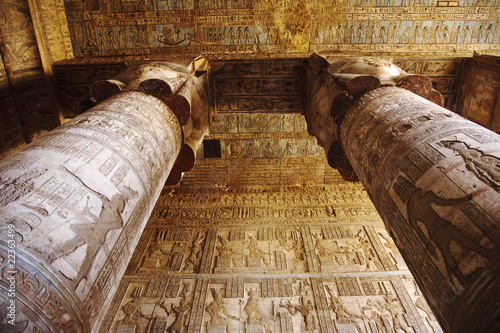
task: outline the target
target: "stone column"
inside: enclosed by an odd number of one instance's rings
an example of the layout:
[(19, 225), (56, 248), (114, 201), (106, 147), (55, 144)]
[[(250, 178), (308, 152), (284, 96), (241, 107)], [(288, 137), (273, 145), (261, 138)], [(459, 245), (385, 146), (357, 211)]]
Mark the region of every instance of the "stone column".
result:
[(0, 247), (1, 277), (0, 308), (12, 316), (1, 316), (0, 331), (12, 328), (5, 318), (18, 325), (19, 331), (54, 332), (88, 332), (96, 330), (109, 304), (138, 241), (147, 220), (171, 170), (182, 145), (181, 127), (175, 115), (167, 105), (159, 99), (143, 92), (125, 91), (117, 94), (0, 162)]
[[(498, 296), (500, 273), (500, 136), (455, 114), (405, 89), (395, 87), (403, 82), (425, 82), (421, 77), (408, 78), (405, 74), (391, 78), (392, 84), (380, 84), (380, 77), (371, 73), (363, 78), (357, 77), (363, 87), (375, 78), (377, 82), (357, 96), (355, 87), (344, 89), (333, 76), (331, 83), (338, 88), (329, 116), (336, 120), (334, 135), (339, 134), (331, 139), (329, 159), (330, 164), (352, 169), (366, 189), (444, 330), (448, 332), (500, 332), (500, 300)], [(422, 95), (422, 84), (406, 85)], [(346, 159), (340, 163), (344, 151)], [(436, 94), (427, 95), (436, 100)], [(337, 98), (341, 93), (345, 97)]]

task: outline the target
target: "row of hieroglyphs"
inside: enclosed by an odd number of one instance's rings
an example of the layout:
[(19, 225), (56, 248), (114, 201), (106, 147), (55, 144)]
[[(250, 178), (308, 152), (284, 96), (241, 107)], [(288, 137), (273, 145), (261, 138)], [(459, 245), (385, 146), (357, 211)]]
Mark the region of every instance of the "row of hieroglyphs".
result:
[[(297, 3), (289, 1), (278, 2), (274, 7), (266, 1), (207, 1), (193, 2), (188, 0), (180, 2), (166, 1), (106, 1), (101, 5), (93, 5), (75, 0), (66, 5), (76, 56), (91, 55), (152, 54), (163, 48), (184, 49), (190, 54), (215, 46), (222, 46), (228, 50), (237, 47), (254, 48), (285, 45), (307, 52), (309, 44), (315, 45), (364, 44), (370, 45), (385, 44), (419, 44), (426, 49), (428, 43), (445, 44), (451, 49), (453, 44), (496, 44), (498, 28), (495, 3), (491, 1), (476, 1), (472, 3), (458, 1), (450, 7), (444, 7), (451, 1), (439, 1), (440, 5), (423, 0), (409, 1), (365, 1), (301, 1)], [(293, 21), (293, 17), (301, 18)]]
[[(288, 187), (283, 192), (262, 188), (240, 189), (236, 191), (232, 191), (229, 189), (219, 189), (207, 188), (188, 191), (176, 192), (164, 192), (158, 202), (157, 206), (183, 206), (187, 205), (192, 206), (205, 206), (220, 205), (224, 206), (273, 205), (300, 205), (304, 204), (309, 205), (320, 205), (336, 203), (364, 203), (370, 205), (368, 196), (365, 190), (361, 187), (359, 183), (354, 184), (345, 184), (333, 186)], [(318, 196), (318, 191), (323, 192)]]

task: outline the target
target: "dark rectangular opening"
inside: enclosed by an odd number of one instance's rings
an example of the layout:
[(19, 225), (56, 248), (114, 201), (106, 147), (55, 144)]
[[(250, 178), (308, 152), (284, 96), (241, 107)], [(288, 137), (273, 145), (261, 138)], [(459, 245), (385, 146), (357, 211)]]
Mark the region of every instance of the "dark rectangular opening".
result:
[(204, 140), (203, 143), (204, 153), (204, 157), (207, 158), (221, 158), (221, 147), (220, 140)]

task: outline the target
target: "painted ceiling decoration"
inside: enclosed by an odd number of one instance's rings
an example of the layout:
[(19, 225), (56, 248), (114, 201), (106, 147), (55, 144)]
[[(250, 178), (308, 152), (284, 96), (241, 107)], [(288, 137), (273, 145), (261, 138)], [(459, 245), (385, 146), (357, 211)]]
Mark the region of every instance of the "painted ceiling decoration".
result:
[(175, 55), (196, 56), (203, 54), (240, 53), (281, 54), (284, 50), (288, 53), (348, 53), (355, 52), (402, 53), (426, 51), (471, 54), (472, 51), (498, 49), (499, 39), (498, 9), (495, 0), (461, 0), (457, 1), (437, 0), (286, 0), (196, 0), (173, 1), (169, 0), (97, 0), (91, 1), (71, 0), (65, 2), (75, 57), (122, 56), (147, 56), (151, 58)]

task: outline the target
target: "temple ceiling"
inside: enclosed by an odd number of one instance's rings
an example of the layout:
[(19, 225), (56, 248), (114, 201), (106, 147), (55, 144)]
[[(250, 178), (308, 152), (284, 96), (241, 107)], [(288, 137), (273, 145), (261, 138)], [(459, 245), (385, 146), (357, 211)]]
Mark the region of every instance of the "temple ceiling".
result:
[[(333, 61), (340, 57), (367, 55), (388, 58), (409, 73), (430, 76), (435, 88), (443, 94), (446, 108), (454, 109), (464, 57), (470, 57), (475, 52), (496, 54), (500, 52), (498, 15), (500, 8), (494, 0), (452, 1), (430, 0), (312, 0), (308, 1), (192, 0), (177, 1), (167, 0), (43, 0), (9, 0), (1, 5), (0, 28), (3, 40), (1, 85), (5, 87), (2, 103), (8, 106), (3, 117), (12, 124), (2, 137), (5, 152), (14, 150), (56, 126), (57, 117), (62, 123), (82, 112), (78, 108), (79, 103), (89, 96), (88, 87), (97, 80), (113, 77), (129, 64), (153, 60), (170, 61), (187, 65), (196, 57), (203, 56), (210, 60), (210, 85), (211, 139), (220, 140), (222, 157), (246, 157), (255, 155), (260, 158), (285, 155), (303, 158), (301, 151), (312, 151), (299, 123), (300, 114), (305, 112), (301, 92), (303, 81), (302, 62), (314, 53)], [(227, 70), (235, 60), (245, 60), (248, 68), (234, 75)], [(488, 110), (480, 115), (471, 115), (486, 124), (496, 117)], [(487, 99), (494, 102), (495, 87), (487, 87), (483, 91), (494, 92)], [(258, 146), (259, 154), (250, 152), (252, 142)], [(24, 82), (34, 78), (38, 81), (33, 85)], [(265, 149), (271, 143), (277, 150)], [(275, 66), (291, 66), (280, 70)], [(271, 132), (276, 134), (270, 141)]]
[(471, 54), (472, 50), (498, 50), (498, 8), (494, 0), (455, 1), (429, 0), (302, 0), (298, 1), (280, 0), (263, 1), (239, 0), (186, 0), (182, 1), (148, 0), (135, 1), (125, 0), (112, 0), (92, 1), (72, 0), (66, 2), (66, 10), (74, 53), (75, 57), (129, 56), (146, 56), (152, 59), (164, 58), (174, 55), (192, 56), (205, 55), (237, 57), (251, 57), (257, 55), (295, 56), (314, 52), (327, 54), (331, 53), (356, 54), (362, 53), (395, 54), (416, 53), (428, 55), (442, 53)]

